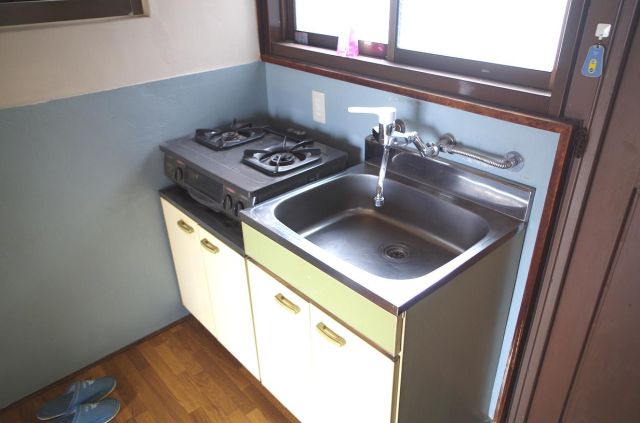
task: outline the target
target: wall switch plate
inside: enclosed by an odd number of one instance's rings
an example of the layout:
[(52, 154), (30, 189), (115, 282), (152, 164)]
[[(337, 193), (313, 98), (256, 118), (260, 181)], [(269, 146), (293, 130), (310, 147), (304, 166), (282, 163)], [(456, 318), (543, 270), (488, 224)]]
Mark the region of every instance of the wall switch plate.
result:
[(313, 121), (324, 124), (326, 123), (325, 106), (325, 93), (317, 91), (312, 91), (312, 109)]

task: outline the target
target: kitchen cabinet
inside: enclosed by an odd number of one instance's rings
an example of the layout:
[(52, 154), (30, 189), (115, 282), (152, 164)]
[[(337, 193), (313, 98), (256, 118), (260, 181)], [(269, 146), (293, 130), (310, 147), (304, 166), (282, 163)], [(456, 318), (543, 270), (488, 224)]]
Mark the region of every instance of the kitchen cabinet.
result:
[[(255, 285), (268, 277), (276, 284), (280, 280), (301, 299), (310, 303), (308, 334), (296, 336), (305, 343), (309, 335), (308, 384), (299, 389), (306, 397), (304, 422), (351, 422), (355, 421), (403, 423), (424, 422), (486, 422), (491, 420), (487, 415), (500, 348), (524, 235), (523, 230), (478, 261), (474, 265), (405, 310), (397, 314), (390, 313), (251, 226), (243, 223), (244, 246), (252, 269), (259, 267), (266, 269), (252, 284), (254, 311), (258, 310)], [(265, 341), (258, 336), (258, 349), (259, 355)], [(256, 328), (260, 327), (261, 314), (256, 313)], [(271, 370), (287, 369), (288, 360), (279, 367)], [(250, 280), (258, 272), (249, 271)], [(261, 360), (261, 371), (267, 371)], [(288, 339), (292, 345), (297, 339)]]
[(286, 407), (301, 421), (307, 421), (308, 399), (310, 340), (309, 331), (309, 306), (306, 300), (301, 298), (253, 263), (247, 264), (252, 297), (256, 337), (262, 384)]
[(182, 302), (186, 309), (206, 328), (215, 335), (216, 331), (210, 299), (209, 288), (199, 242), (198, 225), (191, 218), (163, 199), (161, 199), (161, 203), (170, 244)]
[(201, 251), (208, 281), (210, 299), (215, 327), (214, 335), (225, 348), (257, 378), (260, 378), (257, 358), (252, 311), (244, 257), (235, 252), (215, 236), (198, 226)]
[(361, 339), (344, 326), (297, 294), (256, 265), (248, 261), (248, 273), (251, 287), (259, 361), (263, 384), (297, 417), (304, 422), (345, 422), (364, 421), (372, 423), (379, 422), (390, 422), (392, 412), (395, 362)]
[(311, 305), (310, 309), (311, 347), (310, 367), (311, 371), (309, 422), (370, 422), (391, 422), (392, 416), (394, 377), (396, 363), (368, 344), (334, 319), (316, 307)]
[(231, 249), (218, 238), (203, 228), (187, 215), (164, 199), (161, 200), (181, 296), (184, 305), (218, 340), (242, 364), (257, 378), (260, 379), (255, 342), (252, 311), (244, 257)]

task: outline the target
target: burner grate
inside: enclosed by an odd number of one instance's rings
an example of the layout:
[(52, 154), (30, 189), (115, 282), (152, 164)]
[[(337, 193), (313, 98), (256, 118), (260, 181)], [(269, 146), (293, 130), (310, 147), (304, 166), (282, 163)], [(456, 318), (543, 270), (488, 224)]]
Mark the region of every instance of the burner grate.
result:
[(280, 144), (260, 150), (254, 149), (248, 149), (244, 151), (244, 156), (242, 162), (251, 166), (269, 175), (281, 175), (312, 163), (320, 159), (322, 153), (320, 149), (316, 148), (304, 148), (313, 144), (313, 140), (306, 140), (290, 145), (287, 144), (287, 138), (285, 137), (282, 144)]
[(257, 127), (253, 127), (251, 123), (238, 123), (234, 120), (228, 128), (208, 129), (197, 129), (195, 133), (195, 141), (214, 150), (225, 150), (262, 138), (266, 133), (264, 128)]

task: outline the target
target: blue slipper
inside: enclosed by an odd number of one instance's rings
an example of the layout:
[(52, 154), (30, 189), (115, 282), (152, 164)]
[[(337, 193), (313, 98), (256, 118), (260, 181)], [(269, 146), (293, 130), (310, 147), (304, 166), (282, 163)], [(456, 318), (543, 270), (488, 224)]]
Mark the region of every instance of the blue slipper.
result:
[(92, 380), (86, 380), (73, 383), (64, 394), (46, 403), (37, 410), (36, 417), (40, 420), (46, 420), (72, 413), (79, 404), (94, 403), (108, 396), (116, 388), (116, 380), (112, 377), (108, 376)]
[(116, 416), (120, 409), (120, 403), (114, 399), (108, 398), (96, 403), (82, 404), (76, 407), (73, 414), (71, 414), (56, 418), (50, 421), (52, 423), (106, 423), (111, 421)]

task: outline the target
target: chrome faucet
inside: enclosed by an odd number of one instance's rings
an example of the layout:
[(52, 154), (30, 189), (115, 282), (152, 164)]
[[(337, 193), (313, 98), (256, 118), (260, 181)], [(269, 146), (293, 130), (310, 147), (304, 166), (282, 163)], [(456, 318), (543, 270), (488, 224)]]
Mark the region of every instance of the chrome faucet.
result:
[(389, 149), (392, 139), (392, 135), (395, 129), (396, 108), (392, 107), (349, 107), (348, 110), (351, 113), (359, 113), (374, 114), (378, 116), (378, 126), (379, 142), (381, 142), (384, 148), (380, 169), (376, 186), (376, 190), (374, 198), (374, 203), (375, 207), (381, 207), (384, 203), (383, 188), (383, 184), (385, 176), (389, 154)]
[(393, 124), (384, 126), (383, 124), (379, 123), (379, 133), (382, 138), (382, 142), (384, 149), (379, 172), (374, 199), (374, 203), (375, 207), (380, 207), (384, 204), (383, 187), (384, 178), (385, 178), (389, 154), (389, 148), (391, 141), (390, 133), (393, 131), (389, 128), (393, 126)]
[[(389, 155), (389, 149), (397, 139), (403, 139), (407, 142), (412, 142), (416, 147), (421, 156), (426, 157), (433, 157), (437, 155), (439, 151), (437, 145), (426, 144), (422, 141), (416, 132), (404, 132), (404, 123), (396, 119), (396, 108), (392, 107), (348, 107), (349, 113), (361, 113), (374, 114), (378, 116), (378, 140), (383, 145), (384, 149), (379, 172), (374, 199), (374, 203), (375, 207), (380, 207), (384, 204), (383, 185), (387, 167)], [(395, 130), (402, 127), (402, 131)]]

